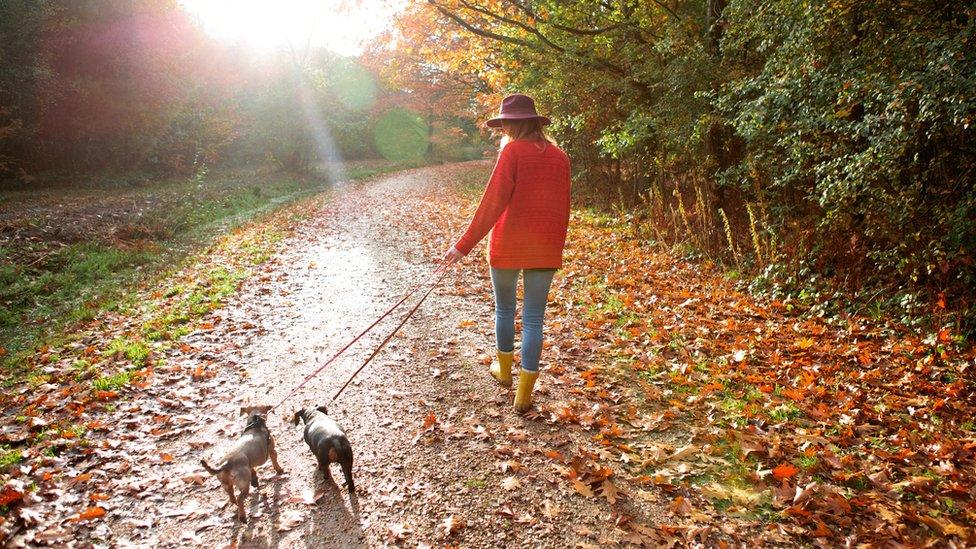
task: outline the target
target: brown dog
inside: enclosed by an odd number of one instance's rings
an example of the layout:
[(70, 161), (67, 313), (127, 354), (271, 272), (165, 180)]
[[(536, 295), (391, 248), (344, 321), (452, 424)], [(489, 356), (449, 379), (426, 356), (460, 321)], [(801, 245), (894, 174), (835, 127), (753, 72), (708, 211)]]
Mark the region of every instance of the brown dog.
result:
[[(282, 474), (283, 470), (278, 463), (273, 439), (261, 414), (250, 412), (242, 436), (225, 457), (222, 464), (216, 468), (209, 466), (205, 460), (201, 460), (203, 467), (211, 474), (216, 476), (229, 496), (231, 503), (237, 505), (237, 516), (243, 522), (247, 521), (244, 504), (251, 486), (258, 488), (258, 480), (255, 468), (267, 462), (269, 457), (277, 473)], [(235, 486), (241, 492), (235, 497)], [(241, 410), (242, 415), (249, 412), (246, 408)]]

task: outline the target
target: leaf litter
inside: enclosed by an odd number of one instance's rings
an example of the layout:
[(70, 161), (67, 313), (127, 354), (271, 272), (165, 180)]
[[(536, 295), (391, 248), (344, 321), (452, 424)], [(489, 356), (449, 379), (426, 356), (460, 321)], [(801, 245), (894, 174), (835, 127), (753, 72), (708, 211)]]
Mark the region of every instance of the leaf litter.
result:
[[(652, 547), (691, 543), (730, 545), (752, 540), (774, 544), (807, 542), (828, 546), (841, 542), (923, 544), (941, 540), (959, 546), (975, 543), (973, 387), (974, 350), (953, 344), (951, 334), (923, 335), (891, 321), (807, 317), (776, 301), (762, 302), (742, 293), (711, 264), (681, 260), (629, 238), (625, 224), (578, 210), (574, 215), (565, 266), (554, 283), (544, 367), (535, 409), (523, 419), (508, 414), (509, 395), (485, 396), (483, 383), (458, 410), (436, 397), (417, 404), (401, 386), (392, 401), (413, 415), (386, 422), (388, 428), (414, 429), (403, 442), (489, 466), (461, 483), (497, 511), (483, 515), (446, 507), (438, 487), (423, 482), (380, 484), (382, 469), (365, 470), (364, 537), (373, 541), (491, 545), (510, 539), (504, 522), (538, 530), (532, 537), (549, 546), (626, 544)], [(194, 422), (215, 420), (202, 393), (228, 375), (252, 376), (235, 358), (263, 329), (221, 313), (222, 297), (194, 325), (198, 332), (150, 349), (149, 359), (121, 389), (97, 390), (69, 367), (74, 360), (99, 360), (104, 368), (130, 368), (123, 356), (102, 353), (112, 341), (141, 329), (140, 316), (117, 314), (86, 327), (83, 336), (63, 349), (41, 349), (32, 360), (49, 375), (42, 384), (13, 391), (0, 401), (7, 417), (22, 416), (27, 421), (6, 423), (0, 444), (30, 443), (19, 463), (5, 470), (0, 500), (7, 510), (0, 531), (22, 543), (59, 543), (80, 535), (93, 539), (112, 539), (105, 522), (126, 497), (160, 502), (159, 487), (212, 491), (205, 476), (185, 462), (210, 442), (189, 439)], [(492, 359), (470, 341), (488, 342), (490, 295), (484, 269), (472, 261), (436, 295), (441, 299), (472, 304), (444, 318), (464, 338), (449, 337), (432, 346), (429, 372), (441, 372), (432, 382), (448, 388), (479, 373)], [(391, 207), (395, 231), (424, 243), (417, 257), (435, 257), (472, 211), (472, 203), (443, 180), (420, 193), (401, 189), (404, 200)], [(257, 519), (273, 516), (273, 528), (287, 535), (330, 498), (325, 491), (283, 497), (284, 509), (262, 507)], [(245, 246), (260, 241), (261, 226), (244, 230), (206, 261), (181, 273), (184, 286), (217, 264), (235, 265)], [(179, 506), (159, 505), (159, 515), (197, 523), (184, 542), (202, 540), (220, 524), (202, 522), (192, 499)], [(417, 500), (436, 509), (436, 521), (403, 522), (388, 512)], [(152, 518), (132, 518), (129, 533), (151, 542)], [(255, 282), (275, 293), (275, 270), (258, 267)], [(165, 309), (173, 297), (150, 288), (146, 301)], [(142, 392), (159, 393), (152, 406), (134, 397)], [(207, 338), (235, 334), (222, 348)], [(125, 433), (109, 427), (120, 417), (128, 420)], [(541, 493), (535, 506), (523, 507), (528, 493)], [(470, 375), (457, 367), (466, 360), (474, 365)], [(576, 527), (555, 526), (571, 515)], [(297, 219), (316, 215), (318, 203)], [(170, 442), (184, 440), (183, 454)], [(485, 174), (480, 163), (469, 172)]]

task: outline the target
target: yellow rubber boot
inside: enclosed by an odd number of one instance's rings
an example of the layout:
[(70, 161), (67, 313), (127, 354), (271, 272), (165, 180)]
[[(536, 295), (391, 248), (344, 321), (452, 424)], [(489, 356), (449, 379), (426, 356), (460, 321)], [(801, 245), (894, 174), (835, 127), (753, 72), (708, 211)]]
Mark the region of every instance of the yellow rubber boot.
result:
[(529, 410), (532, 404), (532, 394), (535, 383), (539, 375), (538, 371), (532, 372), (520, 369), (518, 378), (519, 378), (518, 386), (514, 400), (514, 408), (518, 413), (523, 413)]
[(490, 372), (495, 379), (502, 385), (506, 387), (511, 387), (512, 383), (512, 377), (511, 373), (513, 362), (513, 352), (507, 352), (497, 351), (497, 359), (490, 368)]

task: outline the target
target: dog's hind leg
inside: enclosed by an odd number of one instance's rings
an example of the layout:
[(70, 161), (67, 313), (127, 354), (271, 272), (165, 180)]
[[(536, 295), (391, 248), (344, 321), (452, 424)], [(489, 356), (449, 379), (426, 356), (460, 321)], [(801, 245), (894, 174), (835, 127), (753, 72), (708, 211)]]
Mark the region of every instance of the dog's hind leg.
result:
[(347, 486), (348, 493), (355, 493), (355, 488), (353, 479), (352, 474), (352, 465), (351, 461), (342, 461), (341, 465), (346, 482)]
[(327, 460), (318, 460), (318, 469), (322, 471), (323, 475), (323, 478), (326, 483), (335, 482), (332, 478), (329, 466), (330, 466), (330, 462)]
[(355, 489), (352, 472), (353, 457), (351, 447), (346, 446), (345, 448), (342, 448), (342, 454), (340, 462), (347, 486), (348, 493), (355, 493)]
[(223, 487), (228, 495), (231, 504), (236, 506), (237, 500), (234, 493), (234, 487), (230, 484), (224, 484)]
[(282, 467), (279, 464), (277, 460), (277, 456), (273, 439), (269, 439), (269, 456), (273, 466), (277, 474), (281, 474), (284, 472)]
[(250, 485), (254, 487), (254, 488), (258, 488), (258, 477), (255, 469), (251, 467), (250, 472)]
[(237, 499), (238, 515), (239, 520), (243, 523), (247, 523), (247, 515), (245, 511), (244, 506), (246, 500), (250, 489), (248, 484), (244, 484), (241, 490), (241, 492)]

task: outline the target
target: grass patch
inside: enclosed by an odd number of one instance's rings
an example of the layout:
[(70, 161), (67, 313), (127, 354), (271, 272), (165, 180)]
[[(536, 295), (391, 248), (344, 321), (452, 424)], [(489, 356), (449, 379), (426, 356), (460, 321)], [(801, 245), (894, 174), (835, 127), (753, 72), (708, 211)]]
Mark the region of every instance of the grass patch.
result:
[(19, 463), (22, 458), (22, 452), (18, 449), (12, 449), (6, 445), (0, 445), (0, 471), (10, 466)]
[(105, 356), (121, 356), (130, 361), (137, 368), (144, 366), (151, 350), (143, 343), (137, 340), (131, 340), (127, 338), (117, 338), (110, 343), (105, 352)]
[(768, 415), (772, 423), (781, 423), (790, 421), (799, 417), (802, 413), (800, 409), (792, 402), (787, 402), (769, 410)]
[(819, 462), (818, 458), (814, 456), (801, 455), (794, 460), (794, 461), (797, 466), (806, 471), (812, 470), (818, 466)]
[[(101, 317), (106, 310), (128, 314), (145, 305), (132, 300), (137, 288), (164, 280), (183, 259), (204, 250), (229, 230), (295, 200), (328, 190), (329, 186), (325, 177), (306, 177), (275, 173), (244, 171), (209, 177), (205, 180), (169, 180), (147, 185), (113, 182), (104, 177), (58, 192), (75, 201), (97, 204), (106, 197), (121, 194), (149, 207), (119, 214), (123, 218), (81, 233), (83, 240), (68, 244), (43, 241), (18, 242), (0, 254), (0, 376), (7, 387), (31, 377), (30, 358), (41, 347), (58, 348), (76, 337), (70, 327)], [(188, 332), (190, 318), (218, 306), (222, 299), (234, 292), (242, 274), (228, 270), (211, 274), (208, 287), (196, 287), (191, 291), (178, 284), (163, 290), (170, 296), (188, 293), (183, 304), (144, 325), (138, 340), (113, 343), (110, 352), (124, 357), (140, 368), (149, 358), (148, 342), (177, 339)], [(269, 234), (261, 242), (248, 244), (241, 252), (250, 263), (261, 263), (270, 258), (271, 244), (283, 238), (284, 234)], [(404, 167), (380, 161), (348, 168), (347, 179), (362, 179)], [(14, 191), (0, 190), (0, 200), (21, 201)]]
[(131, 370), (124, 370), (110, 376), (100, 376), (92, 381), (92, 388), (98, 391), (119, 391), (131, 382), (133, 374)]

